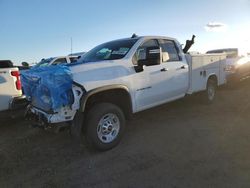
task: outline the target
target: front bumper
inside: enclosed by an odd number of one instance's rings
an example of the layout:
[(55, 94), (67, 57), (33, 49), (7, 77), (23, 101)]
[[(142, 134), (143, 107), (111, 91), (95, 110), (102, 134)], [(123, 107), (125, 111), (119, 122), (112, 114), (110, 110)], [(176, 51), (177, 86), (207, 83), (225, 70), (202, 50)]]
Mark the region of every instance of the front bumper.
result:
[(51, 112), (47, 112), (37, 108), (33, 106), (29, 106), (27, 111), (28, 117), (30, 114), (33, 118), (35, 120), (39, 122), (43, 122), (45, 124), (61, 123), (62, 122), (72, 121), (75, 115), (76, 111), (77, 110), (72, 110), (68, 107), (63, 107), (58, 111), (53, 113)]
[(27, 108), (26, 115), (25, 113), (25, 118), (30, 121), (30, 122), (33, 127), (37, 127), (50, 131), (57, 133), (68, 128), (71, 124), (69, 120), (63, 120), (62, 121), (63, 117), (61, 117), (61, 121), (58, 115), (56, 113), (52, 114), (45, 112), (29, 105)]

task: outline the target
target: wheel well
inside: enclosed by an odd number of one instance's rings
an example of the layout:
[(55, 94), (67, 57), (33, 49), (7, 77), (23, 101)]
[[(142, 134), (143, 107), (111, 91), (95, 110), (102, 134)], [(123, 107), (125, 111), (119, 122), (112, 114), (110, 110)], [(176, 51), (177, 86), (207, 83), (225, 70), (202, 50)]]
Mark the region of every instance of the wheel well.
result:
[(217, 87), (218, 85), (218, 80), (216, 75), (213, 75), (209, 76), (208, 80), (212, 80), (215, 81)]
[(131, 116), (132, 112), (132, 106), (131, 99), (129, 94), (126, 90), (122, 89), (118, 88), (120, 89), (112, 89), (99, 92), (89, 96), (86, 102), (84, 111), (86, 111), (86, 112), (94, 105), (98, 103), (106, 102), (114, 104), (121, 108), (121, 109), (124, 113), (125, 117), (128, 118)]

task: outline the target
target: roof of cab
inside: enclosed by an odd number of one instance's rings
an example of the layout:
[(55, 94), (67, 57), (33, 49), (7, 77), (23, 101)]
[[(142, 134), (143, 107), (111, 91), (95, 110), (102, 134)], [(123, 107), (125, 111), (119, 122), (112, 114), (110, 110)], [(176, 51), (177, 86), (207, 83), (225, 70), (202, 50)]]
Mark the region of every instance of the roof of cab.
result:
[(110, 41), (109, 42), (117, 41), (121, 40), (125, 40), (138, 39), (136, 40), (145, 39), (162, 39), (173, 40), (177, 40), (175, 38), (162, 36), (135, 36), (137, 37), (123, 38)]

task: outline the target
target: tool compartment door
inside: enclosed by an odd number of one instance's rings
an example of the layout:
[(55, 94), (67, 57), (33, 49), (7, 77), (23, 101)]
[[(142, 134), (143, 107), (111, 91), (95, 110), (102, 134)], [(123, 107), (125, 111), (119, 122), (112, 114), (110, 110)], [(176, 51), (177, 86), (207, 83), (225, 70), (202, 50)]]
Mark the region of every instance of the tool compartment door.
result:
[(190, 88), (189, 92), (192, 93), (199, 91), (204, 90), (206, 80), (204, 67), (203, 63), (204, 61), (204, 56), (198, 55), (194, 56), (191, 56), (190, 71)]
[(218, 80), (218, 85), (224, 84), (225, 82), (225, 55), (221, 54), (204, 54), (202, 55), (193, 55), (189, 57), (190, 59), (190, 87), (188, 93), (190, 94), (196, 92), (202, 91), (206, 89), (207, 81), (210, 75), (216, 75), (216, 76)]

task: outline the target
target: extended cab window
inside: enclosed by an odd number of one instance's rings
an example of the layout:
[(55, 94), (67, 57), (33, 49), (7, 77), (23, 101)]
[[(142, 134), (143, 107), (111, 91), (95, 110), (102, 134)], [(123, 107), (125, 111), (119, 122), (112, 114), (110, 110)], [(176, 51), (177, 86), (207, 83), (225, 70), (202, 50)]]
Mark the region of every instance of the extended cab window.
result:
[[(162, 49), (163, 55), (164, 57), (166, 58), (162, 58), (164, 59), (163, 62), (176, 61), (180, 61), (180, 57), (179, 57), (177, 49), (174, 42), (170, 40), (166, 40), (163, 39), (159, 40), (160, 45)], [(165, 57), (165, 56), (169, 56), (167, 57)], [(164, 53), (165, 51), (165, 55)]]
[(146, 48), (149, 47), (155, 47), (159, 46), (157, 40), (152, 39), (150, 40), (149, 40), (143, 43), (137, 50), (134, 56), (133, 57), (133, 64), (137, 64), (137, 61), (140, 60), (145, 60), (146, 58)]
[(113, 41), (106, 43), (102, 44), (96, 47), (85, 54), (82, 59), (78, 60), (81, 62), (93, 62), (107, 60), (112, 60), (121, 59), (126, 56), (126, 55), (137, 41), (139, 39), (124, 39), (122, 40)]

